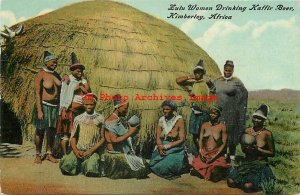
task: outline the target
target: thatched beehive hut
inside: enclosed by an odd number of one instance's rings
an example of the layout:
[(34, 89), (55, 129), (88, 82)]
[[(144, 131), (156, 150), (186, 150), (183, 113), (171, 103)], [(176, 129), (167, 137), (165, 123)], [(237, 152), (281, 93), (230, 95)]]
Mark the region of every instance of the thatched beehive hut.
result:
[[(137, 142), (142, 146), (153, 136), (155, 123), (160, 115), (160, 105), (162, 101), (137, 101), (133, 100), (136, 94), (145, 95), (181, 95), (185, 97), (186, 93), (176, 84), (175, 77), (191, 74), (195, 65), (201, 57), (206, 64), (207, 74), (214, 78), (221, 74), (214, 60), (179, 29), (161, 20), (122, 3), (107, 1), (89, 1), (71, 5), (41, 16), (22, 22), (25, 27), (26, 31), (23, 35), (17, 37), (4, 51), (7, 61), (2, 62), (1, 89), (2, 100), (10, 105), (11, 109), (20, 121), (22, 125), (23, 139), (29, 140), (33, 139), (33, 129), (31, 125), (31, 117), (34, 104), (34, 77), (36, 73), (42, 66), (43, 53), (46, 49), (59, 57), (57, 70), (61, 75), (69, 72), (70, 53), (74, 51), (82, 63), (86, 65), (85, 75), (90, 83), (93, 92), (97, 94), (105, 93), (112, 95), (119, 93), (131, 97), (130, 111), (138, 110), (143, 118)], [(111, 101), (101, 101), (97, 108), (105, 115), (112, 111)], [(188, 107), (181, 107), (180, 112), (187, 120), (190, 111)]]

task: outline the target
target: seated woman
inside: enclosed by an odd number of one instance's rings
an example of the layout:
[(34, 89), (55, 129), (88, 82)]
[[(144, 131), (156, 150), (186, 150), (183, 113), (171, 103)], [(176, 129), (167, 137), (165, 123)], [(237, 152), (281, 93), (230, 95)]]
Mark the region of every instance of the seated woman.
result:
[(121, 96), (118, 94), (113, 97), (114, 101), (114, 111), (105, 121), (105, 136), (107, 143), (107, 150), (104, 154), (105, 164), (105, 172), (106, 176), (112, 179), (133, 178), (146, 178), (149, 172), (149, 168), (145, 164), (145, 162), (142, 158), (135, 156), (131, 141), (131, 136), (136, 133), (139, 125), (132, 126), (128, 123), (129, 129), (125, 128), (121, 121), (121, 118), (126, 116), (128, 109), (129, 103), (123, 100)]
[(83, 96), (83, 101), (86, 111), (82, 114), (75, 117), (73, 129), (71, 135), (71, 142), (72, 152), (64, 156), (61, 160), (59, 164), (61, 171), (64, 175), (76, 175), (82, 172), (86, 176), (91, 176), (98, 177), (103, 176), (103, 166), (99, 163), (104, 160), (100, 156), (104, 149), (103, 145), (105, 141), (103, 124), (104, 122), (104, 117), (100, 114), (94, 111), (97, 99), (97, 97), (93, 94), (89, 93)]
[(184, 145), (185, 137), (184, 122), (181, 116), (174, 114), (177, 108), (176, 104), (171, 100), (167, 100), (162, 103), (162, 106), (164, 115), (159, 119), (158, 124), (156, 131), (156, 142), (157, 146), (152, 155), (150, 162), (150, 167), (153, 172), (157, 175), (164, 178), (169, 180), (179, 178), (185, 165), (186, 159), (184, 148), (183, 143)]
[(219, 119), (222, 109), (216, 106), (210, 109), (210, 121), (203, 124), (200, 131), (199, 146), (199, 156), (195, 157), (192, 162), (193, 170), (191, 171), (191, 175), (199, 176), (199, 177), (216, 182), (225, 177), (227, 166), (225, 158), (223, 154), (224, 149), (227, 141), (227, 135), (226, 128), (225, 124), (220, 122)]
[(245, 129), (245, 133), (242, 137), (241, 142), (242, 150), (245, 154), (245, 160), (242, 164), (231, 171), (228, 178), (227, 182), (229, 187), (240, 187), (246, 192), (250, 192), (260, 190), (264, 182), (268, 182), (275, 179), (274, 175), (268, 165), (267, 160), (268, 157), (273, 157), (275, 154), (275, 150), (274, 141), (272, 136), (272, 132), (268, 130), (264, 127), (264, 122), (267, 118), (267, 114), (269, 109), (267, 105), (262, 104), (255, 112), (252, 117), (253, 127)]

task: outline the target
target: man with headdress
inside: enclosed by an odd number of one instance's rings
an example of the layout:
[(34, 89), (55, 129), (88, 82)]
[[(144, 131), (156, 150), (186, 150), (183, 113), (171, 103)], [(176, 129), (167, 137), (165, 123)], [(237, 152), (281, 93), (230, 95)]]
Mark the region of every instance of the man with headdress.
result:
[(178, 178), (182, 174), (187, 159), (186, 154), (184, 150), (185, 132), (184, 127), (184, 122), (181, 115), (176, 114), (177, 106), (172, 100), (165, 100), (162, 104), (163, 113), (164, 115), (159, 119), (156, 131), (156, 147), (153, 153), (149, 164), (152, 171), (157, 175), (166, 179), (172, 180)]
[(200, 176), (198, 177), (216, 182), (224, 178), (225, 178), (227, 165), (225, 158), (223, 154), (223, 151), (227, 143), (227, 135), (226, 128), (225, 124), (218, 120), (221, 115), (222, 110), (223, 109), (217, 106), (213, 106), (210, 111), (210, 121), (203, 124), (201, 128), (199, 142), (199, 155), (193, 159), (192, 165), (194, 169), (191, 171), (191, 175)]
[(71, 75), (69, 75), (69, 82), (65, 81), (62, 82), (62, 85), (60, 99), (60, 114), (56, 131), (57, 134), (63, 134), (61, 142), (63, 153), (66, 154), (67, 152), (67, 146), (72, 129), (74, 117), (84, 112), (84, 108), (82, 100), (83, 95), (90, 92), (90, 88), (87, 82), (83, 77), (83, 72), (85, 68), (78, 60), (76, 55), (73, 51), (71, 54), (71, 60), (70, 69)]
[(267, 185), (270, 187), (275, 187), (270, 185), (275, 179), (275, 177), (268, 165), (268, 157), (273, 157), (275, 154), (275, 147), (272, 132), (264, 127), (264, 123), (267, 118), (267, 115), (269, 111), (269, 107), (263, 103), (257, 110), (253, 113), (252, 118), (253, 127), (247, 128), (242, 136), (241, 142), (242, 150), (245, 154), (245, 160), (237, 167), (230, 171), (227, 182), (229, 187), (240, 187), (246, 192), (250, 192), (262, 189), (262, 186)]
[(240, 137), (243, 132), (245, 128), (248, 94), (247, 90), (241, 80), (233, 76), (234, 68), (233, 60), (226, 60), (224, 67), (224, 75), (213, 82), (209, 80), (207, 83), (209, 87), (211, 92), (217, 95), (217, 100), (215, 104), (223, 108), (220, 120), (225, 122), (226, 127), (228, 136), (227, 146), (229, 150), (231, 165), (236, 165), (235, 156), (236, 151), (236, 147), (239, 143)]
[(53, 157), (52, 153), (53, 141), (54, 143), (55, 130), (57, 123), (58, 114), (59, 110), (59, 100), (61, 84), (61, 78), (59, 74), (55, 70), (57, 66), (57, 59), (54, 55), (47, 51), (44, 51), (44, 65), (43, 69), (39, 71), (35, 77), (34, 83), (35, 89), (35, 96), (36, 102), (35, 107), (33, 113), (33, 123), (36, 128), (35, 137), (36, 153), (36, 157), (34, 162), (38, 164), (42, 163), (41, 153), (44, 135), (46, 132), (47, 144), (47, 152), (46, 159), (52, 162), (57, 162), (57, 160)]
[(95, 108), (97, 100), (96, 94), (89, 93), (81, 97), (85, 108), (85, 112), (75, 117), (71, 134), (71, 144), (72, 151), (61, 159), (59, 166), (62, 173), (66, 175), (76, 175), (82, 172), (85, 176), (94, 177), (99, 177), (104, 176), (104, 160), (102, 156), (104, 149), (104, 145), (105, 141), (103, 123), (104, 125), (104, 118), (100, 113), (95, 112)]
[(193, 97), (201, 96), (204, 97), (209, 95), (209, 90), (206, 83), (203, 78), (203, 77), (206, 73), (203, 60), (200, 59), (198, 63), (194, 68), (193, 72), (194, 74), (190, 76), (183, 76), (176, 79), (177, 84), (181, 86), (183, 89), (187, 91), (190, 97), (192, 110), (190, 117), (189, 124), (189, 129), (190, 135), (191, 133), (193, 137), (193, 141), (196, 147), (196, 156), (199, 149), (198, 144), (200, 128), (203, 123), (208, 121), (209, 120), (209, 116), (207, 111), (207, 107), (206, 103), (201, 100), (197, 100)]
[(105, 169), (107, 177), (114, 179), (129, 178), (146, 178), (149, 172), (149, 168), (145, 165), (145, 161), (141, 158), (136, 156), (132, 147), (131, 138), (136, 132), (139, 125), (133, 126), (128, 123), (128, 128), (125, 128), (121, 121), (121, 118), (125, 117), (127, 114), (129, 103), (128, 101), (124, 100), (120, 94), (116, 94), (118, 95), (113, 96), (114, 104), (114, 111), (105, 121), (105, 136), (107, 143), (107, 150), (104, 155), (105, 163)]

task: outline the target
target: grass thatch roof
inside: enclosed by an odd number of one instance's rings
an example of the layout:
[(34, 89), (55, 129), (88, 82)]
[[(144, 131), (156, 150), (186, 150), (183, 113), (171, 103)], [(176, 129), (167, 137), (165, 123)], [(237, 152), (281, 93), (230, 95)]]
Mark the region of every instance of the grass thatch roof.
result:
[[(186, 92), (181, 89), (176, 83), (176, 77), (191, 74), (194, 66), (200, 58), (204, 60), (208, 75), (214, 78), (221, 74), (214, 60), (179, 29), (161, 20), (122, 3), (106, 1), (91, 1), (74, 4), (44, 15), (22, 22), (26, 31), (23, 35), (15, 37), (14, 41), (8, 46), (4, 52), (8, 59), (2, 65), (1, 69), (2, 99), (11, 105), (12, 109), (23, 124), (23, 137), (28, 140), (33, 138), (33, 131), (30, 125), (32, 112), (35, 101), (34, 96), (34, 77), (37, 71), (41, 68), (44, 50), (48, 50), (59, 57), (57, 70), (61, 75), (69, 72), (70, 54), (73, 50), (86, 67), (85, 74), (91, 86), (93, 92), (97, 94), (104, 93), (112, 95), (119, 93), (133, 98), (135, 94), (148, 95), (157, 94), (167, 95), (186, 96)], [(139, 137), (139, 143), (146, 143), (149, 138), (153, 136), (155, 123), (160, 115), (160, 107), (161, 101), (131, 101), (130, 111), (137, 109), (141, 113), (142, 121)], [(110, 102), (100, 102), (97, 109), (101, 111), (106, 115), (113, 110)], [(179, 110), (187, 121), (190, 111), (188, 107)]]

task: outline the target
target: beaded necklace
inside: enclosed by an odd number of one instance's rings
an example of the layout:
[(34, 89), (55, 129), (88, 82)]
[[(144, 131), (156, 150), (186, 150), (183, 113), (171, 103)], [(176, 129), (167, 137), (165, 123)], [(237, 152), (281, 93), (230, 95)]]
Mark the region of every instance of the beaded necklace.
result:
[(264, 129), (264, 128), (263, 126), (260, 130), (256, 131), (252, 128), (251, 129), (251, 135), (255, 137), (261, 133)]

